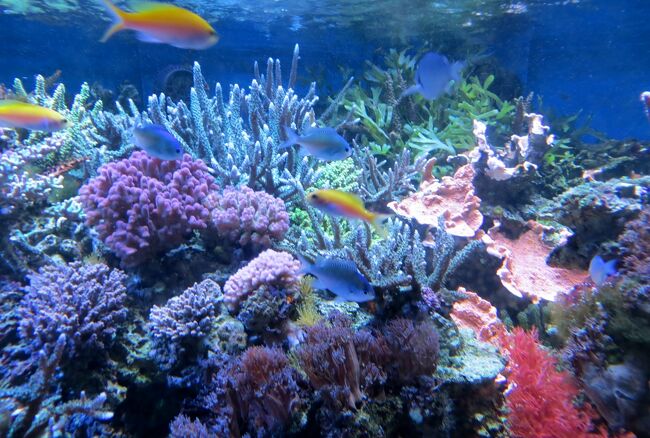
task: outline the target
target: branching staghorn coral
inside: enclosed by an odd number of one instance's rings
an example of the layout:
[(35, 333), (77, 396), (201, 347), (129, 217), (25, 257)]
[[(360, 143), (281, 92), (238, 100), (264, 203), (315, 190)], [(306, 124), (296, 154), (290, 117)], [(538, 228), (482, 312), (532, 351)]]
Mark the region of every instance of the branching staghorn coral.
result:
[(296, 195), (295, 185), (299, 183), (304, 187), (310, 187), (317, 178), (316, 161), (309, 157), (300, 157), (294, 149), (278, 150), (277, 146), (283, 139), (281, 132), (282, 126), (290, 126), (300, 131), (316, 123), (313, 107), (317, 100), (314, 82), (305, 97), (299, 98), (293, 89), (295, 82), (299, 56), (298, 44), (294, 50), (289, 82), (286, 89), (282, 84), (280, 60), (268, 59), (265, 75), (260, 74), (258, 64), (255, 65), (255, 77), (247, 90), (236, 84), (231, 86), (226, 98), (220, 82), (216, 84), (213, 97), (208, 96), (208, 86), (198, 63), (193, 64), (194, 85), (191, 91), (189, 105), (184, 102), (174, 103), (163, 94), (150, 96), (147, 112), (140, 114), (144, 122), (161, 124), (174, 134), (188, 152), (196, 158), (202, 158), (214, 169), (216, 178), (220, 184), (237, 186), (244, 184), (256, 190), (262, 190), (288, 201)]

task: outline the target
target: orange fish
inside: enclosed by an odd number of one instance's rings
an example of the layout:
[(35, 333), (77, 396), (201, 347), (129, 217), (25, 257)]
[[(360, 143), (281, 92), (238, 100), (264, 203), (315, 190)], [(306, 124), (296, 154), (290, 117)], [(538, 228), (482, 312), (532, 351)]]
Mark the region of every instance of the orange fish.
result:
[(145, 42), (168, 44), (178, 48), (199, 50), (208, 48), (217, 43), (219, 38), (216, 32), (203, 18), (185, 9), (170, 4), (153, 2), (137, 2), (134, 12), (126, 12), (118, 8), (109, 0), (103, 1), (114, 18), (114, 23), (106, 32), (100, 41), (105, 42), (115, 33), (125, 29), (134, 30), (137, 34), (138, 39)]
[(375, 229), (382, 237), (386, 237), (386, 231), (382, 224), (383, 219), (392, 215), (381, 214), (368, 211), (360, 198), (354, 194), (342, 191), (330, 189), (318, 190), (307, 195), (307, 201), (315, 207), (331, 215), (355, 219), (360, 219), (372, 225)]
[(14, 100), (0, 100), (0, 127), (17, 128), (50, 132), (56, 131), (64, 128), (68, 126), (68, 122), (63, 115), (51, 109), (28, 103)]

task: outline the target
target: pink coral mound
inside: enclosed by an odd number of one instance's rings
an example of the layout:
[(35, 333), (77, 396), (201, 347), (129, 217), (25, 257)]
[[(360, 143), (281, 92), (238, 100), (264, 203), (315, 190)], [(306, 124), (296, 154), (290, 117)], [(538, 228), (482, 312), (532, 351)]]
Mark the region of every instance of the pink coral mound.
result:
[[(481, 200), (475, 195), (473, 183), (475, 172), (471, 164), (460, 167), (452, 177), (445, 176), (440, 181), (430, 175), (430, 170), (425, 170), (425, 175), (419, 191), (397, 203), (392, 201), (388, 206), (399, 215), (415, 219), (421, 224), (425, 225), (438, 226), (438, 216), (443, 216), (446, 231), (451, 235), (463, 237), (473, 237), (482, 224), (483, 217), (479, 210)], [(425, 168), (430, 169), (431, 165)]]
[(498, 225), (489, 230), (488, 234), (482, 236), (482, 240), (487, 246), (487, 252), (502, 259), (503, 263), (497, 273), (503, 286), (509, 291), (519, 297), (526, 296), (536, 303), (540, 300), (555, 301), (558, 295), (567, 293), (576, 285), (586, 280), (588, 275), (585, 271), (549, 266), (546, 261), (553, 248), (545, 243), (542, 239), (544, 227), (537, 222), (529, 221), (529, 230), (520, 235), (515, 241), (510, 239), (498, 230)]
[(505, 326), (497, 316), (496, 308), (488, 301), (482, 298), (476, 293), (460, 288), (457, 290), (467, 296), (465, 298), (455, 302), (450, 316), (457, 326), (461, 328), (469, 328), (474, 332), (479, 340), (489, 343), (495, 346), (500, 346), (500, 340), (506, 333)]
[(298, 273), (301, 263), (290, 254), (285, 252), (278, 252), (270, 249), (263, 252), (249, 263), (238, 271), (227, 280), (224, 286), (224, 302), (231, 312), (236, 312), (240, 303), (255, 292), (259, 287), (272, 287), (285, 290), (295, 288), (298, 283)]
[(286, 211), (284, 202), (262, 191), (254, 191), (248, 187), (237, 188), (229, 186), (225, 188), (221, 196), (212, 196), (209, 201), (211, 209), (210, 217), (211, 225), (223, 237), (233, 243), (237, 243), (241, 246), (251, 245), (255, 248), (268, 248), (273, 240), (281, 240), (289, 227), (289, 217)]
[(165, 161), (151, 157), (142, 151), (136, 151), (127, 159), (103, 165), (99, 170), (99, 174), (80, 189), (80, 199), (87, 216), (86, 222), (97, 229), (100, 237), (121, 260), (124, 266), (135, 266), (163, 251), (173, 248), (183, 242), (192, 231), (206, 229), (209, 218), (209, 211), (202, 202), (210, 192), (219, 189), (204, 162), (200, 160), (193, 160), (187, 153), (181, 160)]

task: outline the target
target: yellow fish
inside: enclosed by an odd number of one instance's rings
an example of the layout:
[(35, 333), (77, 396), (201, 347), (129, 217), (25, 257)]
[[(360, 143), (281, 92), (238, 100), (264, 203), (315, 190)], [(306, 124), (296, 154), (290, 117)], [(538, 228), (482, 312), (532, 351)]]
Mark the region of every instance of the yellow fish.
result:
[(318, 190), (307, 195), (307, 201), (313, 206), (330, 215), (339, 216), (355, 219), (360, 219), (372, 225), (375, 229), (382, 237), (386, 237), (387, 233), (382, 224), (383, 219), (392, 215), (381, 214), (368, 211), (360, 198), (354, 194), (338, 190), (330, 189)]
[(68, 122), (64, 116), (51, 109), (32, 104), (14, 100), (0, 100), (0, 127), (13, 128), (22, 128), (32, 130), (52, 132), (67, 127)]
[(219, 38), (215, 30), (202, 18), (196, 14), (183, 8), (169, 4), (153, 2), (137, 2), (134, 12), (126, 12), (118, 8), (109, 0), (103, 1), (114, 18), (114, 23), (106, 32), (100, 41), (105, 42), (115, 33), (125, 29), (134, 30), (137, 34), (137, 38), (142, 41), (154, 43), (165, 43), (179, 48), (200, 50), (208, 48), (217, 43)]

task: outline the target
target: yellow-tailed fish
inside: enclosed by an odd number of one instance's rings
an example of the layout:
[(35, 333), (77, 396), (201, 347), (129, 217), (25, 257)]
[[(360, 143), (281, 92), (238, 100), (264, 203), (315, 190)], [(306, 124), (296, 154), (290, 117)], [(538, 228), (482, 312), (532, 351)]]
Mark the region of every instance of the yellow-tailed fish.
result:
[(342, 191), (330, 189), (318, 190), (307, 195), (307, 201), (313, 206), (330, 215), (339, 216), (355, 219), (360, 219), (372, 225), (375, 229), (382, 237), (386, 237), (386, 231), (381, 222), (391, 215), (382, 214), (371, 212), (366, 209), (362, 200), (354, 194)]
[(57, 112), (51, 109), (28, 103), (14, 100), (0, 100), (0, 127), (13, 128), (22, 128), (32, 130), (52, 132), (65, 128), (69, 123), (64, 116)]
[(103, 0), (108, 9), (113, 16), (115, 21), (102, 37), (101, 42), (105, 42), (115, 33), (125, 29), (134, 30), (137, 34), (137, 38), (142, 41), (154, 43), (163, 43), (185, 49), (207, 49), (218, 42), (219, 37), (210, 24), (198, 15), (183, 8), (166, 3), (148, 2), (137, 2), (133, 12), (126, 12), (118, 8), (109, 0)]

